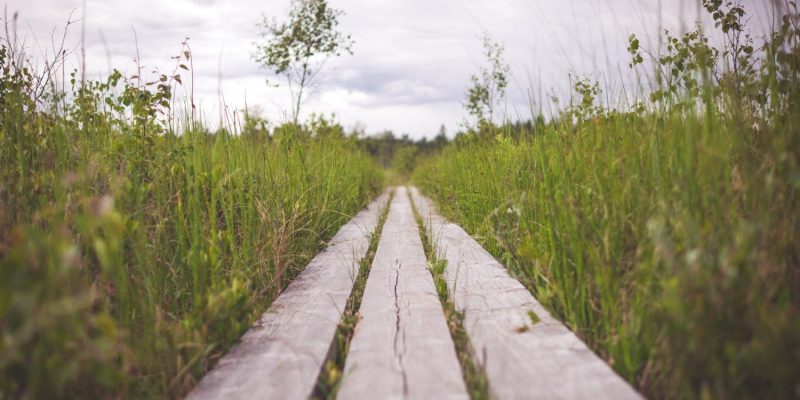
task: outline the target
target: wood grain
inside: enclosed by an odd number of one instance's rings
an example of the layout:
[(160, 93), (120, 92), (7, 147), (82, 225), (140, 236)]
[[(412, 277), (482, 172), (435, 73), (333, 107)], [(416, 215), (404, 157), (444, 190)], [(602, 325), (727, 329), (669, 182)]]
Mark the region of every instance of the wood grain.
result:
[[(484, 366), (489, 383), (491, 397), (498, 399), (638, 399), (642, 397), (559, 321), (553, 318), (522, 284), (508, 274), (505, 268), (459, 226), (448, 222), (436, 213), (430, 200), (420, 195), (415, 188), (411, 188), (414, 202), (425, 223), (439, 257), (447, 260), (445, 276), (456, 309), (464, 313), (464, 325), (480, 363)], [(535, 313), (539, 322), (531, 318), (530, 312)]]
[(421, 241), (406, 189), (399, 187), (391, 204), (365, 290), (360, 310), (362, 318), (357, 327), (347, 357), (342, 385), (338, 395), (338, 399), (464, 399), (468, 398), (453, 344), (426, 260)]
[(307, 399), (312, 392), (333, 340), (339, 322), (357, 275), (359, 262), (367, 252), (371, 233), (375, 230), (380, 214), (388, 199), (388, 193), (384, 193), (340, 229), (325, 250), (318, 254), (273, 303), (270, 308), (242, 338), (240, 343), (225, 355), (213, 370), (207, 374), (186, 398), (193, 400), (218, 399)]

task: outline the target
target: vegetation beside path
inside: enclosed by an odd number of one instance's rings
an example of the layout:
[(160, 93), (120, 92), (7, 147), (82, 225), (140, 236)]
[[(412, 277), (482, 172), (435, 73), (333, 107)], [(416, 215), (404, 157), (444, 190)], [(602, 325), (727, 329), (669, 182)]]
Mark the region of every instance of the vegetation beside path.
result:
[(4, 46), (0, 50), (0, 398), (61, 398), (180, 397), (239, 337), (342, 224), (363, 207), (382, 185), (380, 171), (353, 139), (345, 138), (338, 126), (317, 121), (306, 126), (286, 125), (269, 132), (246, 125), (239, 136), (224, 128), (212, 133), (189, 117), (190, 106), (185, 107), (186, 118), (177, 117), (172, 93), (180, 87), (180, 77), (164, 75), (150, 84), (114, 73), (105, 81), (81, 83), (75, 73), (69, 92), (45, 89), (26, 67), (23, 56)]
[(602, 88), (589, 80), (578, 81), (572, 104), (553, 120), (498, 126), (484, 120), (437, 156), (424, 160), (413, 175), (417, 184), (437, 202), (442, 212), (476, 236), (548, 307), (644, 394), (654, 398), (793, 398), (800, 394), (800, 268), (800, 37), (796, 7), (762, 47), (745, 38), (739, 10), (711, 0), (703, 3), (720, 23), (720, 34), (731, 39), (721, 51), (709, 46), (700, 30), (679, 38), (668, 37), (663, 53), (643, 52), (634, 36), (629, 44), (634, 67), (655, 55), (651, 65), (661, 79), (650, 99), (623, 111), (606, 108), (597, 100)]

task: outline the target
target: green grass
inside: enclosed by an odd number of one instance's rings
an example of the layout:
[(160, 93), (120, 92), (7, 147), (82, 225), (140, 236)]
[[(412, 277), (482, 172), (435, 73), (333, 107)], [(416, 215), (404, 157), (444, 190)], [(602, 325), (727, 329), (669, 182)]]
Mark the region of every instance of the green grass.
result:
[(474, 234), (544, 303), (612, 364), (614, 368), (648, 394), (657, 397), (708, 391), (716, 396), (750, 393), (785, 394), (797, 391), (800, 327), (796, 322), (799, 310), (800, 212), (797, 129), (770, 132), (759, 138), (724, 116), (717, 115), (709, 121), (675, 117), (663, 125), (657, 117), (625, 118), (574, 134), (550, 126), (529, 141), (515, 143), (505, 140), (452, 147), (417, 171), (416, 180), (426, 194), (433, 196), (445, 214)]
[(170, 129), (177, 121), (168, 116), (172, 79), (144, 86), (115, 74), (105, 82), (74, 83), (71, 93), (51, 93), (36, 103), (34, 81), (4, 46), (0, 52), (0, 258), (0, 398), (51, 398), (180, 397), (226, 351), (337, 230), (379, 191), (382, 177), (371, 159), (351, 139), (303, 127), (284, 127), (272, 137), (230, 134), (223, 129), (213, 134), (195, 122), (183, 121), (181, 130)]
[(679, 92), (668, 101), (656, 99), (650, 106), (623, 113), (595, 108), (592, 98), (549, 122), (539, 121), (527, 129), (483, 126), (418, 166), (413, 178), (426, 194), (435, 199), (443, 213), (473, 234), (550, 309), (648, 398), (792, 398), (800, 395), (800, 272), (800, 101), (800, 54), (796, 39), (764, 50), (785, 53), (772, 59), (767, 53), (758, 68), (746, 75), (729, 75), (722, 81)]

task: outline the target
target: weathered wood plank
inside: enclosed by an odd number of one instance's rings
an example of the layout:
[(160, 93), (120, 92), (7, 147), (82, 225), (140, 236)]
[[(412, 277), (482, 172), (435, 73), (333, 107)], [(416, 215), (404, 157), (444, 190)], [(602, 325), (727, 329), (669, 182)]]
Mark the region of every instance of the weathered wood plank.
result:
[(188, 396), (190, 400), (273, 398), (278, 399), (307, 399), (312, 392), (320, 371), (334, 338), (335, 333), (358, 272), (358, 263), (365, 255), (369, 245), (369, 237), (376, 227), (379, 217), (388, 200), (388, 193), (384, 193), (340, 229), (331, 241), (327, 249), (318, 254), (241, 339), (240, 343), (225, 355), (214, 369), (205, 376)]
[(341, 399), (467, 399), (467, 394), (453, 344), (427, 263), (419, 233), (405, 188), (399, 188), (391, 204), (368, 279), (360, 309), (362, 318), (357, 327), (347, 357), (342, 386), (337, 396)]
[[(445, 273), (448, 287), (457, 310), (464, 312), (464, 325), (480, 363), (484, 365), (492, 397), (498, 399), (637, 399), (642, 397), (598, 357), (564, 325), (550, 315), (525, 287), (507, 273), (506, 269), (461, 228), (457, 225), (446, 221), (434, 211), (432, 203), (412, 188), (412, 196), (433, 241), (438, 255), (448, 261)], [(535, 324), (529, 315), (532, 310), (541, 321)]]

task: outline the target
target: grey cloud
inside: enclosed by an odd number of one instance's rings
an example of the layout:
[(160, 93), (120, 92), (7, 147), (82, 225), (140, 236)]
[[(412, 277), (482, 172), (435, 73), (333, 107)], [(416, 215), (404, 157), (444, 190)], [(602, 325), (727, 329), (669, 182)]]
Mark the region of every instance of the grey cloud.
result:
[[(695, 0), (663, 0), (660, 14), (656, 0), (570, 0), (552, 1), (530, 0), (330, 0), (333, 6), (345, 10), (341, 28), (356, 40), (354, 55), (330, 61), (315, 96), (308, 101), (307, 111), (335, 112), (347, 126), (361, 120), (372, 130), (389, 129), (421, 135), (433, 135), (444, 122), (452, 132), (465, 115), (460, 103), (468, 86), (468, 76), (477, 70), (483, 61), (478, 35), (484, 30), (506, 45), (506, 56), (514, 75), (508, 95), (508, 110), (527, 110), (529, 93), (554, 93), (564, 101), (569, 97), (569, 75), (591, 75), (617, 86), (632, 79), (625, 49), (629, 33), (638, 33), (649, 47), (655, 46), (658, 26), (676, 31), (689, 27), (696, 14)], [(87, 0), (87, 61), (93, 77), (106, 73), (108, 63), (131, 73), (136, 49), (131, 27), (136, 30), (142, 62), (149, 68), (171, 69), (182, 40), (188, 36), (193, 50), (196, 92), (211, 115), (218, 115), (217, 74), (224, 76), (222, 85), (229, 108), (243, 108), (246, 92), (248, 105), (260, 105), (271, 119), (279, 120), (288, 106), (285, 88), (271, 89), (263, 84), (269, 73), (258, 68), (250, 57), (262, 15), (284, 16), (290, 1), (222, 0)], [(53, 27), (65, 23), (70, 10), (77, 10), (75, 16), (80, 19), (82, 0), (7, 0), (8, 11), (20, 10), (20, 33), (36, 36), (43, 45)], [(746, 0), (754, 12), (752, 22), (764, 27), (770, 20), (763, 0)], [(69, 38), (73, 46), (80, 42), (79, 25), (75, 25)]]

